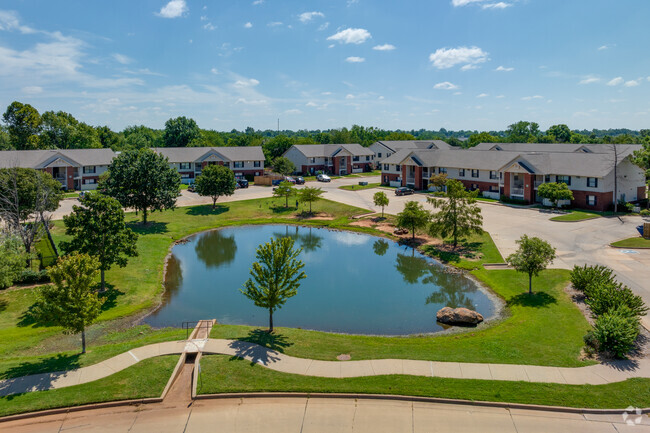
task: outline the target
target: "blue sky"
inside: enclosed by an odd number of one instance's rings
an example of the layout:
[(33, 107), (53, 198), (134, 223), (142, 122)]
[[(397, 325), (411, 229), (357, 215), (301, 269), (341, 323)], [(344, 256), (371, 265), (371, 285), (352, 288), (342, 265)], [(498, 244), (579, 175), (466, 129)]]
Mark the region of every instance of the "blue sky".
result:
[(194, 118), (201, 128), (223, 130), (246, 128), (275, 129), (279, 117), (281, 129), (328, 129), (358, 124), (389, 129), (503, 129), (517, 120), (537, 121), (544, 128), (556, 123), (566, 123), (572, 128), (648, 128), (650, 111), (650, 32), (646, 31), (650, 12), (649, 1), (561, 0), (432, 0), (425, 1), (351, 0), (308, 1), (250, 0), (207, 1), (183, 0), (91, 1), (5, 0), (0, 3), (0, 109), (14, 100), (32, 104), (40, 111), (63, 110), (93, 125), (108, 125), (117, 130), (139, 123), (160, 129), (168, 118), (183, 115)]

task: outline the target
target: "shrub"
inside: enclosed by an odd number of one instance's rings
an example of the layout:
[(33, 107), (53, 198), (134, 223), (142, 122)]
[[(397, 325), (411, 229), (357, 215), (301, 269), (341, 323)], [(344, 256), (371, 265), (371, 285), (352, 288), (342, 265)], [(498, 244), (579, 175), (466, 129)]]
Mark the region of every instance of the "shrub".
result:
[(505, 195), (501, 195), (500, 197), (500, 201), (504, 203), (519, 205), (527, 205), (530, 204), (526, 201), (522, 199), (517, 199), (511, 198)]
[(626, 307), (634, 316), (639, 317), (643, 316), (648, 312), (648, 308), (645, 304), (640, 296), (634, 294), (628, 287), (616, 282), (611, 281), (606, 283), (595, 285), (590, 288), (590, 295), (586, 301), (595, 317), (598, 317), (621, 307)]
[(585, 353), (591, 355), (598, 351), (599, 346), (599, 342), (595, 335), (593, 330), (590, 330), (583, 338)]
[(594, 337), (598, 341), (600, 350), (609, 352), (614, 356), (618, 358), (624, 358), (627, 353), (633, 348), (635, 341), (639, 334), (639, 321), (627, 307), (623, 306), (606, 312), (596, 320), (593, 333)]
[(640, 211), (640, 215), (643, 216), (650, 216), (650, 210), (647, 209), (643, 209)]
[(46, 270), (41, 270), (40, 272), (34, 271), (30, 269), (25, 269), (21, 274), (16, 283), (21, 284), (30, 284), (47, 283), (51, 281)]
[(615, 281), (614, 280), (613, 271), (607, 267), (599, 265), (593, 266), (584, 265), (582, 267), (575, 265), (571, 273), (571, 282), (574, 289), (583, 293), (586, 297), (590, 297), (590, 292), (592, 287)]

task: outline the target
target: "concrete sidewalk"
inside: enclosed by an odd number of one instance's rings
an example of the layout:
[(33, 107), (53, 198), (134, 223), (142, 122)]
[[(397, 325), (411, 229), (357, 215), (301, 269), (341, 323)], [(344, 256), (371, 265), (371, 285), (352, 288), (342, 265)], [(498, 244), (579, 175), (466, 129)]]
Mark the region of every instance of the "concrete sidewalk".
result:
[(158, 343), (136, 348), (91, 366), (68, 371), (38, 374), (0, 381), (0, 396), (36, 391), (55, 389), (91, 382), (111, 375), (136, 364), (141, 360), (157, 356), (185, 353), (223, 354), (245, 359), (273, 370), (286, 373), (320, 377), (343, 378), (393, 374), (448, 378), (532, 382), (583, 385), (597, 385), (623, 381), (635, 377), (650, 378), (650, 360), (630, 361), (618, 361), (577, 368), (570, 368), (524, 365), (445, 362), (399, 359), (391, 359), (348, 361), (326, 361), (292, 357), (249, 342), (219, 339), (197, 339), (188, 341), (178, 341)]

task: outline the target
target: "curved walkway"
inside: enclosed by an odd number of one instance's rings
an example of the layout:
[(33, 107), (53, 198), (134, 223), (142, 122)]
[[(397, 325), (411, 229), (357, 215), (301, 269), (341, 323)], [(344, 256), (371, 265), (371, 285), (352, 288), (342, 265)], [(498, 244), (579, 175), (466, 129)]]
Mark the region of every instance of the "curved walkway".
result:
[(325, 361), (293, 357), (252, 343), (235, 340), (215, 339), (197, 339), (199, 340), (165, 342), (139, 347), (91, 366), (63, 372), (44, 373), (0, 381), (0, 396), (27, 392), (61, 388), (90, 382), (106, 377), (131, 366), (142, 360), (156, 356), (186, 353), (222, 354), (242, 358), (279, 372), (322, 377), (343, 378), (392, 374), (464, 379), (518, 381), (583, 385), (597, 385), (623, 381), (635, 377), (650, 378), (650, 360), (630, 361), (616, 361), (584, 367), (572, 368), (506, 364), (463, 363), (399, 359), (364, 360), (356, 361)]

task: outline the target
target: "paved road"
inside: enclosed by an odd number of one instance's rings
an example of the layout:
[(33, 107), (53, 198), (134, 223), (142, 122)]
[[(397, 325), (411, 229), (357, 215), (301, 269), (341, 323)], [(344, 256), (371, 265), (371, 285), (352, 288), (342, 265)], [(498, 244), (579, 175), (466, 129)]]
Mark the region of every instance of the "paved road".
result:
[(533, 433), (542, 432), (639, 433), (650, 432), (650, 422), (647, 416), (636, 416), (627, 419), (639, 421), (639, 425), (626, 425), (621, 415), (585, 415), (515, 409), (481, 407), (468, 405), (363, 399), (325, 398), (233, 398), (227, 399), (196, 401), (188, 407), (161, 404), (93, 410), (28, 419), (0, 424), (0, 430), (15, 433), (52, 433), (66, 431), (101, 432), (175, 432), (181, 433), (204, 432), (248, 432), (257, 433), (292, 432), (301, 433), (322, 432), (389, 433), (410, 432), (431, 432)]

